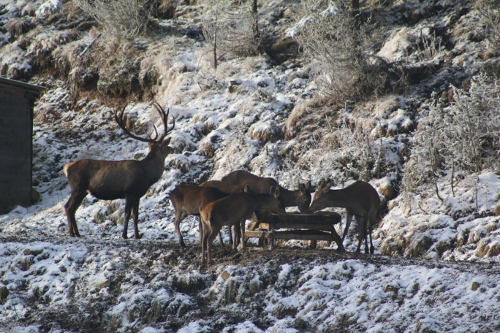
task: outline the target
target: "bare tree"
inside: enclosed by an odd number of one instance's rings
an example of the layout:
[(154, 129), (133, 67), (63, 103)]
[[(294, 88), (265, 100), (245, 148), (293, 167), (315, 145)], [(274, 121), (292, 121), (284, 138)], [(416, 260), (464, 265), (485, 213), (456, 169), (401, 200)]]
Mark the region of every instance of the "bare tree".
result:
[(230, 54), (238, 56), (246, 56), (258, 54), (259, 36), (257, 25), (257, 1), (247, 2), (236, 2), (225, 0), (216, 0), (211, 2), (211, 10), (203, 21), (203, 30), (206, 41), (210, 44), (213, 50), (214, 66), (216, 68), (218, 64), (218, 60), (226, 54)]

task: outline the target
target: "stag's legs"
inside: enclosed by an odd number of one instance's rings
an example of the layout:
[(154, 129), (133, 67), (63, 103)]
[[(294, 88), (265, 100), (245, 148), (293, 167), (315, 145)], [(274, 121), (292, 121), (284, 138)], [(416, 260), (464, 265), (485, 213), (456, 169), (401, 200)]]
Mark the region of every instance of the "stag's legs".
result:
[(76, 221), (75, 215), (76, 211), (82, 202), (85, 197), (86, 197), (87, 193), (86, 191), (79, 191), (75, 190), (71, 192), (70, 197), (65, 205), (65, 211), (67, 216), (68, 226), (68, 232), (69, 236), (74, 237), (80, 237), (77, 226)]
[(139, 200), (138, 200), (133, 204), (132, 211), (132, 216), (134, 220), (134, 235), (135, 239), (139, 239), (141, 238), (141, 234), (140, 236), (138, 226), (139, 216)]
[(125, 216), (124, 227), (122, 236), (125, 240), (126, 239), (128, 238), (127, 234), (128, 228), (128, 224), (131, 216), (131, 214), (134, 221), (134, 237), (137, 239), (141, 238), (140, 237), (138, 227), (138, 217), (139, 199), (132, 198), (127, 196), (125, 206)]

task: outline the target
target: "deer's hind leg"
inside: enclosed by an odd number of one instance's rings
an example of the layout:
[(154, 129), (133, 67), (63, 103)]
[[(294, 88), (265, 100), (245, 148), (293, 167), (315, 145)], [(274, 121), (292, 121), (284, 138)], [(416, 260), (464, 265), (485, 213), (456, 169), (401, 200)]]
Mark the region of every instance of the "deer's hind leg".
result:
[[(175, 217), (174, 221), (175, 231), (177, 235), (179, 244), (182, 247), (186, 247), (185, 243), (184, 242), (183, 237), (180, 231), (180, 224), (188, 215), (185, 210), (181, 209), (177, 210), (177, 208), (175, 212)], [(201, 228), (200, 231), (201, 233)], [(201, 241), (201, 236), (200, 239)]]
[(358, 244), (356, 252), (360, 252), (362, 244), (364, 240), (365, 246), (365, 253), (369, 253), (368, 247), (367, 228), (368, 219), (366, 217), (356, 216), (356, 218), (358, 222), (359, 229), (358, 238)]
[(373, 219), (369, 219), (371, 220), (368, 223), (368, 231), (370, 242), (370, 254), (374, 254), (374, 248), (372, 240), (373, 222), (374, 222)]
[(219, 228), (212, 226), (211, 227), (206, 229), (207, 231), (205, 236), (207, 239), (206, 249), (207, 253), (207, 259), (208, 265), (211, 265), (212, 263), (211, 250), (212, 244), (215, 238), (216, 238), (220, 231), (220, 226)]
[(65, 205), (65, 212), (67, 217), (68, 225), (68, 232), (69, 236), (74, 237), (80, 237), (80, 235), (77, 227), (75, 215), (76, 211), (79, 207), (86, 196), (88, 192), (77, 190), (72, 190), (70, 197)]
[(122, 238), (127, 239), (128, 225), (131, 215), (134, 221), (134, 237), (137, 239), (141, 238), (140, 237), (138, 229), (138, 217), (139, 199), (136, 199), (132, 197), (126, 197), (125, 210), (125, 214), (124, 227), (122, 235)]
[(133, 203), (132, 208), (132, 217), (134, 221), (134, 237), (135, 239), (139, 239), (143, 237), (141, 236), (143, 235), (139, 234), (138, 224), (139, 218), (139, 202), (140, 204), (139, 198), (137, 201)]
[(342, 243), (347, 235), (350, 225), (352, 221), (353, 214), (349, 212), (347, 212), (346, 224), (344, 230), (343, 234), (342, 235)]
[[(205, 265), (206, 263), (206, 254), (208, 239), (208, 229), (203, 221), (201, 221), (200, 238), (201, 238), (201, 261), (202, 265)], [(201, 220), (201, 216), (200, 219)]]

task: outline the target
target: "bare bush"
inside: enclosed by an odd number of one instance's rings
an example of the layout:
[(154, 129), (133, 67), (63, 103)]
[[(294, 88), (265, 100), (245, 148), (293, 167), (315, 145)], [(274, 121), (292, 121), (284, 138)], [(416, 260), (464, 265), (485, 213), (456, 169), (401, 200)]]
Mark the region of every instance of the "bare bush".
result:
[(485, 31), (486, 37), (491, 44), (496, 50), (500, 50), (500, 0), (475, 0), (475, 6), (480, 13), (486, 26)]
[(320, 173), (316, 173), (312, 176), (316, 179), (321, 178), (328, 178), (338, 183), (343, 183), (346, 179), (359, 178), (367, 181), (378, 177), (382, 177), (395, 168), (386, 152), (381, 140), (373, 141), (370, 137), (369, 128), (361, 122), (357, 123), (344, 121), (337, 128), (330, 125), (328, 130), (322, 131), (309, 146), (302, 146), (301, 149), (305, 152), (296, 164), (302, 165), (310, 170), (321, 170)]
[(389, 69), (387, 63), (370, 50), (381, 35), (377, 32), (376, 26), (369, 21), (363, 22), (349, 10), (349, 7), (340, 1), (326, 7), (325, 2), (309, 0), (304, 2), (304, 10), (303, 17), (297, 25), (297, 31), (290, 32), (303, 48), (304, 55), (317, 63), (315, 79), (322, 94), (326, 96), (348, 98), (357, 98), (368, 95), (379, 94), (385, 90), (389, 79)]
[(380, 141), (371, 141), (368, 129), (362, 124), (349, 124), (345, 123), (337, 130), (337, 137), (338, 143), (342, 151), (343, 156), (348, 157), (348, 161), (343, 168), (348, 174), (360, 176), (363, 180), (369, 180), (375, 177), (380, 177), (386, 171), (383, 167), (389, 162), (385, 160), (385, 154), (384, 147)]
[(155, 4), (155, 0), (117, 0), (113, 1), (105, 0), (75, 0), (76, 4), (84, 11), (94, 18), (106, 31), (112, 34), (125, 37), (133, 37), (139, 35), (145, 31)]
[(210, 2), (212, 10), (203, 21), (203, 31), (205, 39), (211, 46), (213, 50), (214, 63), (214, 67), (217, 67), (217, 62), (219, 58), (227, 56), (227, 54), (238, 56), (249, 56), (257, 54), (259, 45), (256, 15), (253, 8), (254, 2), (249, 1), (245, 2), (237, 2), (225, 0)]
[(412, 191), (417, 187), (425, 184), (435, 186), (438, 178), (448, 176), (453, 184), (454, 179), (458, 173), (478, 172), (486, 168), (494, 166), (497, 153), (500, 148), (500, 140), (498, 136), (500, 129), (500, 90), (498, 77), (491, 77), (484, 74), (480, 74), (472, 79), (469, 91), (464, 90), (453, 87), (453, 96), (454, 102), (447, 106), (438, 104), (432, 105), (420, 121), (419, 130), (412, 140), (413, 145), (410, 159), (406, 165), (406, 172), (403, 179), (403, 188), (407, 191)]

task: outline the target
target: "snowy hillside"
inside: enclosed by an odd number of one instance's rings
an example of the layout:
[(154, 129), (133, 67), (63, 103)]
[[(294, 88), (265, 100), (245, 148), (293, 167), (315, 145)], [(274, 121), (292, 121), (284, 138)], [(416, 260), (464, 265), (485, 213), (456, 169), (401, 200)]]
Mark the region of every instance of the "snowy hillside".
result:
[[(214, 13), (211, 1), (178, 2), (174, 18), (155, 17), (146, 34), (123, 40), (105, 33), (95, 19), (84, 14), (72, 1), (0, 1), (0, 75), (48, 87), (35, 106), (33, 180), (42, 200), (29, 207), (17, 207), (0, 218), (0, 325), (13, 332), (119, 331), (124, 332), (488, 332), (500, 331), (497, 311), (500, 243), (500, 165), (498, 160), (500, 109), (498, 84), (500, 55), (483, 35), (482, 17), (469, 1), (360, 1), (362, 15), (371, 17), (383, 31), (371, 47), (390, 69), (407, 75), (390, 83), (392, 91), (362, 98), (340, 98), (320, 94), (318, 64), (286, 39), (300, 33), (299, 3), (273, 1), (259, 2), (259, 26), (274, 42), (257, 55), (223, 54), (215, 69), (210, 46), (203, 36), (203, 24)], [(318, 250), (309, 250), (306, 243), (295, 241), (281, 243), (278, 250), (252, 248), (243, 253), (216, 248), (213, 267), (201, 267), (198, 222), (192, 215), (180, 224), (188, 249), (179, 249), (173, 223), (174, 211), (168, 195), (178, 184), (217, 179), (238, 168), (276, 179), (285, 189), (296, 190), (300, 182), (310, 181), (316, 187), (322, 179), (330, 179), (341, 189), (359, 178), (375, 186), (386, 208), (374, 232), (375, 255), (356, 255), (356, 227), (345, 240), (346, 254), (335, 253), (336, 246), (320, 242)], [(151, 101), (170, 109), (176, 120), (171, 142), (174, 152), (165, 159), (165, 172), (141, 200), (139, 212), (141, 240), (122, 240), (124, 200), (103, 201), (87, 196), (75, 215), (82, 239), (68, 238), (64, 206), (71, 191), (62, 170), (65, 163), (86, 158), (111, 160), (142, 159), (148, 152), (147, 144), (127, 137), (114, 121), (114, 111), (123, 107), (138, 134), (154, 135), (153, 126), (162, 127)], [(480, 105), (475, 131), (482, 134), (480, 161), (470, 162), (467, 153), (455, 154), (463, 145), (452, 132), (459, 132), (445, 115)], [(443, 160), (434, 163), (428, 141)]]

